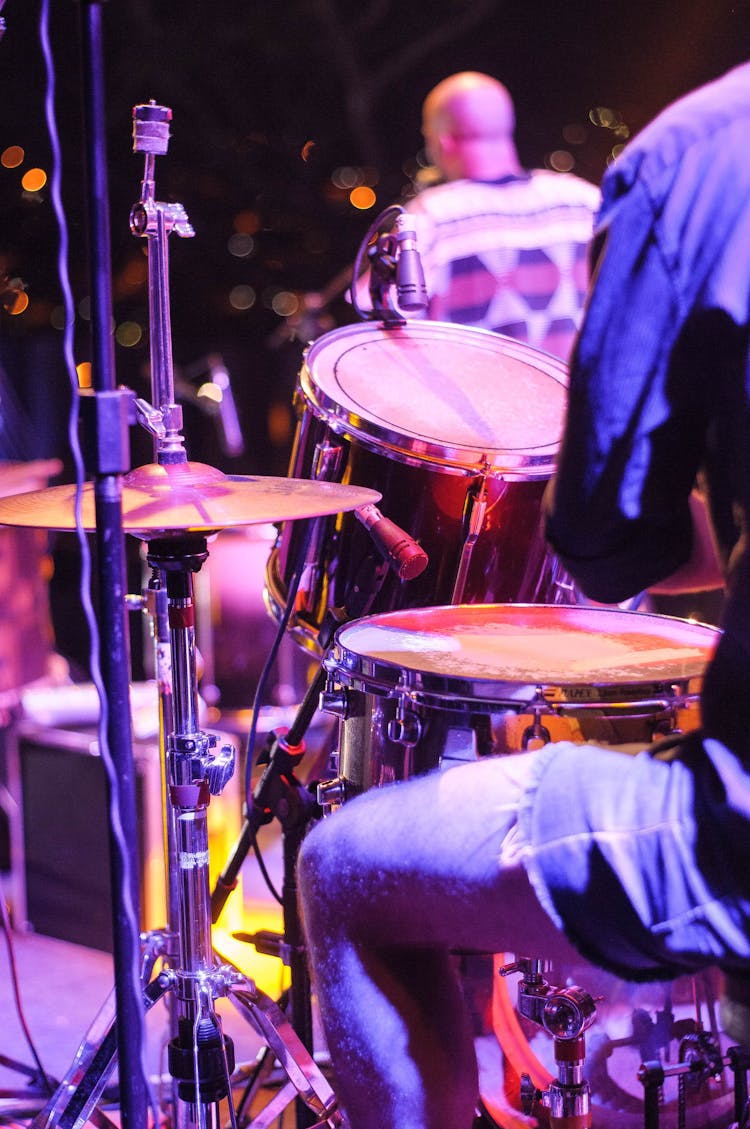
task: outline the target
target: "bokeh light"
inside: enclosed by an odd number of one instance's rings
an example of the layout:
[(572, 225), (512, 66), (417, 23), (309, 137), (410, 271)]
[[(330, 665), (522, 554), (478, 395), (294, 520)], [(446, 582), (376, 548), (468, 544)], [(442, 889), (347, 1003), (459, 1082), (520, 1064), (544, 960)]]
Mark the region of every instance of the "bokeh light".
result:
[(14, 145), (6, 147), (0, 156), (0, 162), (6, 168), (10, 169), (19, 167), (23, 163), (25, 156), (24, 150), (21, 146)]
[(361, 184), (362, 180), (360, 170), (352, 166), (343, 166), (335, 169), (331, 175), (331, 181), (337, 188), (349, 190)]
[(557, 172), (563, 173), (567, 173), (571, 172), (575, 165), (575, 160), (573, 156), (569, 151), (562, 149), (558, 149), (549, 154), (547, 158), (547, 162), (550, 168)]
[(299, 308), (299, 301), (296, 295), (289, 291), (282, 290), (276, 293), (271, 302), (271, 307), (276, 314), (283, 317), (288, 317), (296, 313)]
[(256, 298), (256, 293), (253, 287), (241, 284), (233, 287), (229, 294), (229, 300), (230, 304), (234, 309), (242, 311), (250, 309), (255, 304)]
[(223, 390), (216, 384), (210, 381), (201, 385), (198, 389), (197, 396), (202, 399), (211, 401), (217, 404), (221, 403), (223, 399)]
[(143, 337), (143, 329), (137, 322), (131, 321), (126, 321), (117, 326), (115, 333), (115, 338), (118, 344), (126, 348), (131, 348), (139, 344)]
[(255, 241), (251, 234), (244, 232), (235, 232), (230, 237), (227, 244), (228, 249), (231, 255), (240, 258), (246, 258), (253, 254), (255, 247)]
[(7, 312), (13, 316), (16, 316), (25, 312), (29, 305), (29, 300), (28, 295), (23, 289), (19, 289), (12, 302), (7, 308)]
[(275, 447), (282, 448), (286, 446), (291, 439), (292, 431), (292, 418), (287, 403), (275, 401), (269, 405), (267, 416), (267, 430), (270, 442)]
[(137, 289), (148, 279), (148, 265), (141, 254), (131, 259), (126, 263), (117, 280), (117, 286), (118, 292), (125, 291), (132, 291)]
[(589, 113), (589, 119), (595, 125), (601, 128), (613, 129), (622, 124), (622, 118), (618, 112), (608, 107), (599, 106), (591, 109)]
[(35, 167), (27, 171), (22, 178), (21, 182), (23, 189), (27, 192), (38, 192), (47, 184), (47, 174), (43, 169)]
[(366, 210), (372, 208), (376, 202), (376, 193), (369, 187), (364, 185), (354, 188), (350, 193), (349, 198), (352, 205), (359, 210)]
[(253, 235), (259, 231), (261, 224), (260, 216), (254, 210), (243, 210), (235, 215), (233, 219), (233, 225), (236, 232), (249, 235)]
[(587, 129), (580, 123), (575, 122), (567, 124), (563, 129), (562, 133), (564, 140), (571, 145), (580, 145), (584, 144), (587, 138)]
[(75, 366), (78, 379), (78, 384), (80, 389), (87, 389), (92, 387), (92, 367), (90, 362), (82, 362)]

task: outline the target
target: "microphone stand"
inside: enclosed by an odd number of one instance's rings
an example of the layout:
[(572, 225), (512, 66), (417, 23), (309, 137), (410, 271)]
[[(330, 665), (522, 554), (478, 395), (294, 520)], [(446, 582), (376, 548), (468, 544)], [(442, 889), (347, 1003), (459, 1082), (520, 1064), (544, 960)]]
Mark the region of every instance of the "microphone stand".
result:
[(147, 1090), (141, 1057), (143, 1001), (139, 991), (139, 908), (136, 807), (129, 692), (129, 652), (125, 601), (126, 573), (122, 510), (122, 476), (129, 468), (128, 426), (132, 394), (116, 387), (111, 327), (112, 305), (109, 215), (106, 154), (101, 5), (95, 0), (82, 0), (81, 10), (88, 221), (90, 240), (93, 344), (92, 361), (94, 395), (81, 398), (81, 411), (91, 427), (87, 436), (94, 482), (101, 635), (101, 661), (106, 707), (100, 740), (106, 739), (114, 768), (114, 780), (110, 782), (113, 804), (117, 811), (121, 832), (117, 837), (111, 821), (109, 826), (112, 881), (115, 990), (117, 1005), (117, 1039), (120, 1063), (119, 1080), (123, 1129), (145, 1129), (147, 1118)]

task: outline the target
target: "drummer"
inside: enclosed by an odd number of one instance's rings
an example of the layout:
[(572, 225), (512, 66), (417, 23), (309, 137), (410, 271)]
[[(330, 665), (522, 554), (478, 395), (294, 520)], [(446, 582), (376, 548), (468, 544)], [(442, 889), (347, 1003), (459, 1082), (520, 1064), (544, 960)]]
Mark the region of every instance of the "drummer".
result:
[(579, 324), (587, 283), (587, 249), (600, 196), (596, 186), (571, 174), (522, 167), (514, 140), (515, 114), (512, 98), (505, 86), (490, 75), (466, 71), (448, 76), (430, 91), (423, 104), (422, 131), (435, 178), (405, 208), (414, 219), (430, 304), (426, 315), (433, 319), (493, 330), (515, 338), (567, 360)]
[[(598, 272), (572, 366), (567, 427), (547, 527), (553, 545), (592, 598), (617, 601), (672, 574), (681, 585), (715, 584), (719, 574), (713, 543), (731, 578), (721, 640), (706, 676), (701, 703), (703, 726), (666, 752), (647, 750), (636, 756), (567, 741), (513, 756), (490, 758), (365, 793), (314, 828), (301, 848), (299, 877), (311, 962), (340, 1098), (353, 1129), (469, 1129), (479, 1089), (473, 1047), (449, 952), (466, 947), (574, 962), (578, 953), (629, 980), (666, 980), (716, 964), (735, 974), (750, 970), (750, 558), (746, 538), (750, 506), (750, 154), (750, 63), (672, 105), (628, 147), (606, 173), (596, 237)], [(710, 537), (693, 534), (691, 492), (697, 474), (704, 478), (711, 516)]]

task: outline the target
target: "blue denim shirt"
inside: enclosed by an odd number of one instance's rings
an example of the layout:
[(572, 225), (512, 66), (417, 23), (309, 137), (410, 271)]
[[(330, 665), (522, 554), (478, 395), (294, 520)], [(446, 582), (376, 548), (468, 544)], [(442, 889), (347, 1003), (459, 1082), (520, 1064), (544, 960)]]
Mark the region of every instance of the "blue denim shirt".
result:
[[(704, 721), (710, 731), (750, 760), (750, 570), (745, 533), (750, 505), (750, 383), (748, 367), (750, 291), (750, 64), (744, 64), (671, 106), (633, 141), (606, 173), (595, 238), (599, 251), (595, 280), (571, 367), (568, 414), (557, 474), (547, 505), (546, 532), (555, 550), (587, 595), (604, 602), (617, 602), (666, 577), (687, 560), (692, 540), (688, 498), (699, 474), (706, 487), (718, 545), (729, 574), (730, 591), (722, 626), (733, 642), (721, 647), (704, 692)], [(720, 683), (731, 680), (733, 703)], [(744, 701), (736, 701), (736, 687), (744, 685)], [(723, 715), (727, 712), (742, 715), (741, 723)]]
[(623, 600), (671, 574), (688, 559), (691, 543), (689, 496), (698, 476), (707, 490), (712, 521), (729, 583), (719, 646), (705, 678), (701, 703), (704, 733), (688, 738), (670, 765), (649, 757), (609, 759), (586, 747), (549, 746), (540, 759), (538, 785), (524, 819), (532, 846), (531, 874), (541, 897), (578, 945), (600, 962), (630, 975), (656, 977), (717, 961), (730, 968), (750, 961), (750, 565), (745, 538), (750, 499), (750, 385), (748, 367), (750, 312), (750, 64), (745, 64), (669, 107), (627, 147), (605, 176), (594, 246), (597, 260), (592, 291), (571, 366), (568, 414), (557, 474), (546, 501), (546, 533), (562, 561), (587, 594), (603, 603)]

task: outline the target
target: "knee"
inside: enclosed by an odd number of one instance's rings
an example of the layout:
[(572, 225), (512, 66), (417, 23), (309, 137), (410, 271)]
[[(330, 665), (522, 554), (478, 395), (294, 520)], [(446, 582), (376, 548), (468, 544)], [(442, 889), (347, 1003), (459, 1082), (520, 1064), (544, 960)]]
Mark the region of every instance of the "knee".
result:
[(297, 863), (297, 880), (300, 897), (303, 909), (313, 903), (320, 904), (322, 900), (330, 900), (335, 896), (337, 888), (337, 877), (341, 872), (337, 835), (332, 827), (335, 817), (322, 820), (309, 831), (300, 848)]

